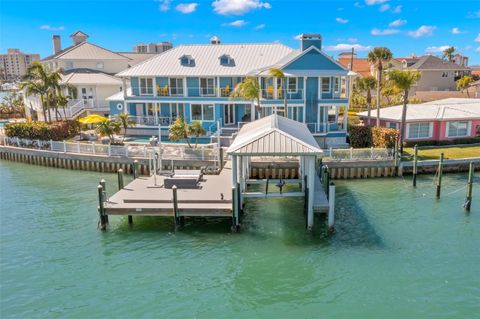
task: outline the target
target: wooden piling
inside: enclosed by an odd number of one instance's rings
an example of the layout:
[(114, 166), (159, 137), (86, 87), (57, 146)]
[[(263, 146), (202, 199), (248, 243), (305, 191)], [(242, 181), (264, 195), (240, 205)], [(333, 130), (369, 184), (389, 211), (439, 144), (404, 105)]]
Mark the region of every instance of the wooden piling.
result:
[(138, 178), (139, 174), (138, 167), (138, 160), (134, 160), (133, 165), (133, 177), (134, 179)]
[(399, 150), (398, 144), (398, 140), (396, 137), (394, 145), (394, 165), (395, 169), (394, 170), (394, 175), (397, 176), (398, 176), (399, 156), (399, 155), (402, 156), (400, 155), (402, 154), (398, 154)]
[(335, 185), (332, 181), (329, 185), (328, 192), (329, 196), (328, 197), (329, 206), (328, 213), (328, 227), (329, 231), (332, 231), (334, 226), (335, 212)]
[(465, 202), (464, 207), (466, 211), (470, 211), (471, 207), (472, 198), (473, 190), (473, 185), (474, 167), (473, 162), (470, 162), (469, 167), (469, 171), (467, 187), (466, 199)]
[(106, 229), (106, 225), (104, 205), (104, 190), (102, 185), (101, 182), (99, 186), (98, 184), (98, 192), (99, 204), (98, 208), (99, 216), (99, 228), (103, 231), (107, 230)]
[[(103, 200), (105, 201), (107, 197), (106, 184), (105, 178), (104, 180), (103, 178), (100, 182), (101, 187), (102, 185), (103, 191)], [(105, 214), (104, 218), (106, 223), (108, 223), (109, 222), (108, 215)]]
[(414, 147), (414, 151), (413, 168), (413, 187), (416, 187), (417, 175), (417, 170), (418, 152), (418, 145), (415, 145)]
[(442, 177), (443, 167), (444, 153), (441, 153), (440, 158), (438, 169), (437, 184), (436, 193), (436, 197), (439, 198), (440, 198), (441, 192), (441, 187)]
[(222, 170), (224, 166), (224, 151), (222, 147), (220, 147), (219, 150), (219, 166), (220, 170)]
[(174, 184), (172, 188), (173, 198), (173, 210), (174, 220), (175, 230), (177, 230), (179, 225), (178, 224), (178, 203), (177, 190), (177, 186), (175, 185)]

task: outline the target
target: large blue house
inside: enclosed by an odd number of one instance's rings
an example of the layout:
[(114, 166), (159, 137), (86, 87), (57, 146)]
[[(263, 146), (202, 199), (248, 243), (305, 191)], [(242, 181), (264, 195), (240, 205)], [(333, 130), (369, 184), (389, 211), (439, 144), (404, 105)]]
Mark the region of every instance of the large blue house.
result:
[[(144, 133), (149, 128), (153, 130), (159, 125), (168, 126), (179, 116), (183, 117), (187, 122), (200, 121), (210, 135), (219, 130), (233, 130), (241, 126), (242, 122), (247, 122), (275, 113), (306, 124), (322, 147), (327, 147), (345, 143), (346, 132), (345, 127), (348, 104), (349, 71), (322, 51), (322, 37), (318, 34), (305, 34), (301, 36), (301, 49), (297, 50), (278, 43), (256, 44), (221, 44), (218, 38), (212, 38), (210, 44), (202, 45), (184, 45), (176, 47), (117, 74), (121, 78), (128, 89), (109, 98), (111, 116), (125, 111), (135, 119)], [(229, 97), (236, 86), (248, 76), (257, 77), (261, 89), (259, 103), (255, 100), (233, 99)], [(286, 79), (274, 78), (269, 74), (272, 68), (282, 69)]]

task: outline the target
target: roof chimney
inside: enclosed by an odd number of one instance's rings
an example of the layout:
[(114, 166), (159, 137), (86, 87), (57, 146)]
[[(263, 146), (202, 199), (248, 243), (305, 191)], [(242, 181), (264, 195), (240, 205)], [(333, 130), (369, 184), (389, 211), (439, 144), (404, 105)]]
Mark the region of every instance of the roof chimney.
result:
[(219, 37), (215, 36), (214, 36), (210, 38), (210, 43), (213, 44), (221, 44), (221, 41)]
[(60, 52), (61, 50), (61, 39), (59, 35), (53, 35), (52, 39), (53, 47), (53, 53), (56, 54)]
[(302, 34), (300, 38), (301, 44), (301, 50), (304, 51), (310, 47), (314, 45), (317, 49), (321, 50), (322, 40), (322, 38), (320, 34)]

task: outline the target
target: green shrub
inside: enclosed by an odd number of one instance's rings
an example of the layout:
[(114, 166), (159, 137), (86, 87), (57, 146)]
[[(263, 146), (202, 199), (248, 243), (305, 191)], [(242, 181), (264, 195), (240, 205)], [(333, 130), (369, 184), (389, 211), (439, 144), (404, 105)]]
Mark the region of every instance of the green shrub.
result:
[(79, 134), (80, 126), (77, 121), (63, 121), (61, 122), (50, 123), (40, 122), (26, 122), (10, 123), (5, 126), (5, 134), (9, 137), (15, 137), (34, 140), (45, 140), (43, 141), (51, 140), (58, 141), (74, 137), (75, 135)]
[(350, 145), (355, 148), (360, 148), (371, 147), (372, 143), (372, 131), (370, 126), (350, 126), (349, 129)]
[(395, 141), (399, 138), (399, 134), (398, 130), (390, 128), (380, 127), (373, 127), (371, 128), (372, 132), (372, 146), (376, 148), (394, 148), (395, 146)]

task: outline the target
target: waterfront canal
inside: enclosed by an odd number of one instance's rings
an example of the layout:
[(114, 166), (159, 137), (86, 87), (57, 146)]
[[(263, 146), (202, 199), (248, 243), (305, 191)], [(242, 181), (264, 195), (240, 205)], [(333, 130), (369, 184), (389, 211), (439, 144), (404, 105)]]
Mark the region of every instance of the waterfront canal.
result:
[(435, 200), (431, 176), (420, 176), (417, 189), (411, 187), (409, 178), (338, 181), (336, 233), (328, 238), (323, 227), (312, 234), (305, 233), (301, 199), (248, 200), (242, 233), (229, 234), (230, 220), (188, 221), (183, 231), (173, 232), (173, 221), (159, 218), (135, 218), (133, 228), (129, 227), (125, 217), (111, 217), (108, 232), (97, 231), (97, 206), (96, 187), (100, 178), (105, 177), (110, 194), (116, 189), (116, 175), (58, 169), (0, 161), (0, 279), (0, 318), (125, 318), (148, 317), (171, 318), (474, 318), (480, 313), (480, 179), (476, 176), (472, 212), (466, 216), (462, 207), (465, 194), (466, 174), (444, 175), (443, 198)]

